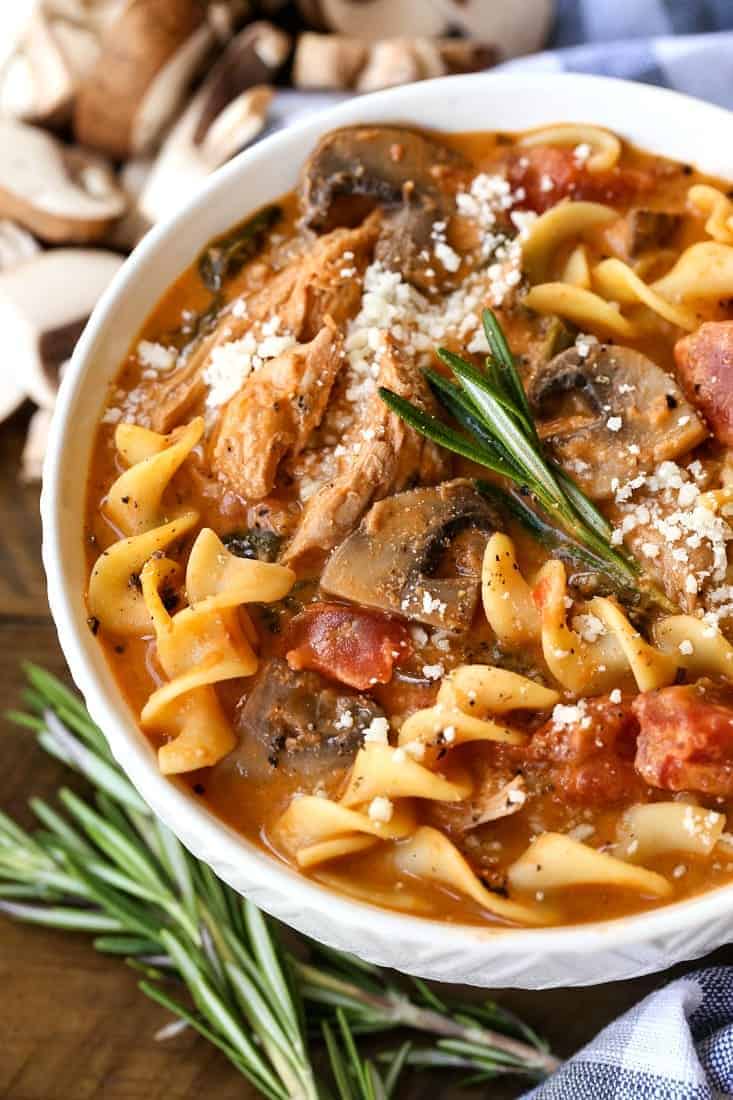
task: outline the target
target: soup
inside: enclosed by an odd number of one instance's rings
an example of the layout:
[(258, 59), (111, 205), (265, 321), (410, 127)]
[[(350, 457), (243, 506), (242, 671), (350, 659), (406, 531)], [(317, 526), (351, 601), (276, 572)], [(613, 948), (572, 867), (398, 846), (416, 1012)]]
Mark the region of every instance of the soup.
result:
[(532, 926), (592, 920), (638, 912), (723, 884), (733, 877), (733, 839), (725, 830), (733, 789), (733, 587), (728, 559), (733, 497), (733, 204), (725, 184), (639, 150), (597, 127), (559, 125), (523, 134), (431, 134), (389, 126), (352, 127), (326, 135), (304, 163), (298, 188), (211, 243), (157, 305), (120, 368), (97, 431), (88, 489), (89, 622), (165, 773), (184, 783), (219, 817), (290, 865), (338, 891), (393, 909), (456, 922)]

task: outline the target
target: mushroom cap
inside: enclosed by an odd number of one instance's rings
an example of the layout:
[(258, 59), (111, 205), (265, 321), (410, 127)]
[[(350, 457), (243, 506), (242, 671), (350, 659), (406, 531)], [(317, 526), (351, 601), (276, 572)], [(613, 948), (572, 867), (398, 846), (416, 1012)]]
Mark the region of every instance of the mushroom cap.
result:
[(72, 241), (82, 243), (100, 238), (113, 222), (124, 213), (127, 203), (124, 193), (118, 186), (110, 169), (100, 158), (81, 150), (67, 148), (45, 131), (19, 122), (3, 119), (0, 123), (0, 147), (5, 151), (0, 161), (0, 215), (13, 219), (43, 239), (54, 242)]
[(708, 432), (693, 406), (688, 402), (675, 379), (640, 352), (625, 346), (598, 343), (582, 355), (576, 346), (563, 351), (537, 370), (527, 391), (537, 415), (538, 431), (562, 465), (592, 498), (601, 500), (611, 497), (619, 487), (641, 473), (648, 473), (658, 464), (689, 452), (706, 438)]
[[(400, 493), (375, 503), (359, 526), (332, 554), (321, 579), (322, 589), (331, 595), (446, 629), (460, 631), (470, 626), (477, 603), (481, 563), (487, 535), (497, 527), (497, 517), (486, 499), (466, 479), (456, 479), (432, 488), (421, 488)], [(447, 560), (459, 539), (465, 540), (459, 557), (461, 564)]]
[(0, 273), (0, 327), (8, 346), (12, 348), (13, 376), (22, 380), (23, 391), (42, 407), (53, 407), (58, 383), (58, 370), (70, 356), (77, 339), (98, 299), (123, 262), (123, 258), (116, 253), (86, 249), (56, 249), (39, 254), (11, 270)]
[(214, 42), (214, 33), (206, 18), (206, 7), (198, 0), (128, 0), (116, 18), (111, 20), (102, 37), (99, 59), (79, 88), (73, 115), (74, 131), (78, 142), (119, 159), (146, 152), (152, 147), (179, 106), (188, 87)]
[(90, 28), (76, 21), (36, 8), (29, 20), (15, 51), (0, 72), (0, 105), (4, 113), (23, 121), (48, 125), (59, 125), (67, 121), (79, 82), (93, 66), (98, 53), (97, 37)]
[[(278, 773), (297, 776), (306, 781), (332, 778), (337, 769), (348, 767), (360, 746), (364, 731), (375, 717), (383, 716), (383, 711), (372, 699), (325, 679), (317, 671), (293, 671), (283, 659), (274, 658), (263, 666), (251, 686), (247, 698), (237, 706), (235, 729), (239, 736), (239, 745), (218, 767), (218, 771), (227, 771), (233, 768), (255, 780), (264, 781)], [(342, 719), (347, 712), (352, 718), (350, 725)]]
[(493, 3), (488, 0), (296, 0), (302, 15), (314, 29), (372, 40), (401, 37), (436, 37), (458, 33), (464, 36), (495, 43), (505, 58), (537, 50), (545, 40), (554, 11), (553, 0), (524, 0), (522, 4)]
[(433, 286), (426, 274), (431, 263), (424, 258), (432, 252), (431, 234), (435, 222), (445, 222), (453, 211), (452, 188), (468, 166), (463, 157), (445, 145), (414, 130), (402, 127), (357, 125), (334, 130), (323, 137), (303, 168), (299, 188), (299, 196), (305, 224), (319, 231), (355, 224), (374, 206), (383, 206), (386, 212), (375, 255), (384, 264), (418, 285)]

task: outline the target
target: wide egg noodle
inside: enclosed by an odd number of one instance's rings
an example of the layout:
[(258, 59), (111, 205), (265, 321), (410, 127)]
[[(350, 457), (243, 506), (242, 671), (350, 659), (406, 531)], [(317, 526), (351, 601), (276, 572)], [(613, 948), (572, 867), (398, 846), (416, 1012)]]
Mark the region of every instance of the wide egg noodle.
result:
[(394, 798), (413, 797), (439, 801), (456, 802), (467, 798), (472, 790), (472, 782), (468, 775), (455, 770), (452, 780), (435, 773), (409, 757), (404, 751), (375, 743), (369, 743), (359, 750), (345, 791), (341, 800), (343, 806), (352, 807), (366, 804), (376, 797)]
[(530, 587), (518, 567), (514, 545), (511, 539), (503, 533), (494, 533), (488, 540), (482, 563), (481, 590), (483, 607), (488, 622), (499, 641), (511, 647), (515, 647), (538, 640), (540, 632), (540, 617), (532, 596)]
[(207, 609), (232, 607), (253, 602), (274, 602), (287, 596), (296, 580), (296, 574), (286, 566), (239, 557), (230, 552), (211, 528), (203, 528), (199, 533), (191, 550), (186, 569), (186, 590), (190, 605), (205, 604)]
[(539, 904), (527, 905), (510, 900), (488, 890), (480, 881), (460, 852), (440, 831), (429, 826), (421, 826), (407, 841), (394, 845), (392, 851), (393, 862), (398, 870), (436, 883), (446, 889), (469, 897), (483, 909), (506, 920), (519, 924), (538, 925), (553, 923), (556, 918), (554, 911)]
[(619, 309), (594, 292), (584, 288), (557, 281), (534, 285), (523, 298), (523, 304), (528, 308), (543, 314), (560, 316), (571, 321), (583, 331), (598, 332), (622, 341), (633, 339), (637, 333), (635, 326), (621, 314)]
[(618, 213), (612, 208), (598, 203), (562, 201), (548, 210), (531, 223), (522, 241), (522, 266), (531, 283), (536, 284), (546, 281), (554, 257), (559, 246), (566, 240), (577, 238), (587, 231), (599, 228), (617, 219)]
[(406, 837), (415, 830), (416, 817), (409, 801), (401, 800), (393, 806), (388, 820), (384, 821), (371, 817), (368, 813), (352, 809), (331, 800), (314, 796), (298, 796), (293, 799), (278, 821), (275, 832), (278, 840), (286, 850), (293, 854), (300, 866), (311, 866), (349, 854), (365, 845), (352, 846), (354, 840), (365, 835), (370, 838), (370, 846), (377, 841)]
[(705, 857), (710, 856), (719, 840), (726, 823), (725, 815), (703, 807), (681, 802), (656, 802), (634, 805), (624, 812), (617, 827), (617, 841), (614, 847), (614, 854), (620, 858), (635, 863), (643, 863), (671, 853), (687, 854)]
[(650, 285), (653, 291), (672, 302), (705, 301), (714, 303), (733, 296), (733, 247), (716, 241), (705, 241), (693, 244), (684, 251), (670, 271)]
[(118, 477), (110, 489), (103, 506), (103, 511), (119, 530), (127, 536), (143, 533), (162, 523), (165, 518), (162, 513), (162, 497), (172, 478), (201, 438), (204, 426), (203, 418), (199, 417), (189, 423), (179, 434), (176, 441), (136, 463)]
[(139, 535), (119, 540), (102, 553), (95, 563), (90, 578), (87, 600), (90, 613), (106, 631), (114, 635), (139, 636), (151, 633), (150, 613), (143, 600), (140, 579), (144, 565), (154, 554), (164, 551), (188, 533), (198, 522), (198, 513), (192, 511)]
[(657, 898), (668, 897), (672, 892), (672, 885), (660, 874), (624, 861), (560, 833), (547, 832), (534, 839), (525, 851), (508, 869), (509, 883), (514, 889), (525, 892), (565, 891), (580, 886), (601, 886), (633, 891), (646, 896)]
[(607, 258), (593, 268), (593, 280), (597, 290), (607, 298), (626, 305), (641, 304), (670, 323), (690, 332), (698, 328), (698, 319), (694, 312), (682, 306), (673, 304), (652, 288), (646, 285), (630, 267), (617, 258)]
[(724, 244), (733, 245), (733, 201), (719, 189), (706, 184), (695, 184), (689, 190), (687, 196), (688, 207), (697, 213), (707, 218), (705, 225), (705, 232), (715, 240)]

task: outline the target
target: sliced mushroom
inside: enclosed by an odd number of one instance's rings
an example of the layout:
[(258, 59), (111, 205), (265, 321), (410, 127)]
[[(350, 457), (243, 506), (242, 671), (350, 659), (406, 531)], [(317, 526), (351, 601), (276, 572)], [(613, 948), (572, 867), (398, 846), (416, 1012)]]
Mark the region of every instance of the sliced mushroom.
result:
[(659, 463), (686, 453), (707, 438), (706, 428), (674, 379), (640, 352), (626, 347), (598, 343), (579, 350), (576, 346), (559, 354), (536, 372), (529, 386), (529, 398), (537, 413), (539, 431), (563, 466), (592, 498), (601, 500), (611, 497), (618, 488), (639, 474), (650, 471)]
[(21, 479), (25, 484), (40, 481), (46, 452), (52, 416), (52, 410), (47, 408), (39, 408), (34, 413), (30, 421), (21, 459)]
[(278, 773), (313, 782), (332, 779), (340, 769), (348, 767), (361, 744), (365, 731), (375, 717), (383, 717), (384, 713), (370, 697), (329, 682), (313, 671), (293, 671), (282, 659), (273, 659), (262, 667), (245, 701), (238, 708), (234, 725), (240, 744), (219, 767), (228, 769), (233, 768), (252, 779), (262, 781)]
[(0, 330), (12, 352), (13, 370), (22, 380), (27, 394), (42, 407), (53, 407), (61, 368), (70, 357), (76, 342), (96, 302), (123, 262), (122, 256), (100, 250), (76, 249), (56, 249), (38, 255), (12, 270), (0, 273)]
[(431, 822), (451, 834), (466, 834), (481, 826), (519, 812), (524, 808), (527, 798), (526, 783), (521, 773), (509, 778), (505, 770), (490, 765), (485, 767), (470, 798), (453, 803), (437, 802), (431, 804), (429, 812)]
[(242, 92), (257, 85), (272, 83), (287, 59), (291, 48), (290, 36), (269, 22), (258, 21), (250, 24), (231, 41), (208, 75), (193, 139), (196, 145), (201, 145), (209, 139), (212, 125)]
[(83, 243), (99, 239), (125, 211), (126, 199), (105, 162), (91, 154), (68, 148), (40, 129), (10, 120), (0, 120), (0, 147), (4, 150), (0, 162), (0, 216), (13, 219), (46, 241)]
[(181, 204), (203, 179), (256, 137), (264, 127), (273, 91), (269, 85), (259, 81), (272, 79), (282, 66), (290, 50), (290, 37), (269, 23), (259, 22), (249, 25), (232, 40), (189, 105), (167, 135), (138, 201), (138, 208), (143, 218), (152, 223)]
[(209, 174), (252, 141), (264, 128), (273, 91), (269, 86), (260, 85), (243, 92), (224, 109), (211, 125), (204, 141), (197, 145), (194, 139), (203, 99), (203, 90), (195, 98), (169, 133), (157, 157), (138, 201), (139, 214), (149, 223), (153, 223), (180, 207)]
[(9, 270), (37, 255), (41, 250), (40, 246), (35, 238), (21, 226), (7, 219), (0, 219), (0, 272)]
[(468, 480), (458, 479), (433, 488), (418, 489), (396, 494), (373, 505), (358, 528), (335, 550), (322, 575), (321, 586), (328, 594), (453, 631), (465, 631), (471, 624), (477, 604), (483, 553), (488, 536), (497, 526), (498, 520), (492, 508)]
[(423, 37), (387, 39), (370, 44), (361, 39), (338, 35), (323, 35), (308, 33), (299, 36), (293, 64), (293, 83), (300, 88), (341, 89), (354, 88), (358, 91), (365, 92), (453, 73), (480, 71), (497, 61), (497, 50), (491, 45), (471, 40), (437, 39)]
[(682, 216), (678, 213), (635, 207), (627, 213), (627, 250), (630, 257), (634, 258), (650, 248), (662, 248), (670, 244), (682, 221)]
[(110, 22), (102, 36), (100, 57), (78, 89), (73, 118), (74, 130), (78, 142), (120, 159), (146, 152), (152, 147), (180, 105), (186, 91), (215, 41), (214, 31), (206, 18), (206, 7), (198, 0), (128, 0), (117, 17)]
[(129, 160), (121, 168), (118, 175), (118, 181), (126, 196), (128, 207), (125, 214), (104, 238), (104, 244), (110, 248), (125, 252), (132, 251), (151, 227), (152, 221), (140, 210), (140, 200), (152, 172), (153, 162), (151, 158), (141, 157)]
[(4, 113), (23, 121), (47, 125), (58, 125), (66, 122), (70, 114), (73, 98), (79, 84), (92, 68), (97, 58), (99, 50), (97, 37), (91, 29), (75, 21), (55, 16), (37, 7), (32, 13), (15, 51), (3, 68), (0, 78), (0, 107)]
[(411, 282), (428, 287), (436, 285), (429, 273), (434, 267), (431, 236), (435, 222), (445, 222), (450, 216), (453, 204), (450, 183), (466, 166), (464, 159), (446, 146), (407, 128), (380, 126), (354, 126), (333, 131), (324, 137), (306, 163), (301, 178), (299, 193), (305, 224), (321, 232), (345, 224), (355, 225), (369, 210), (378, 205), (387, 209), (375, 254), (388, 268), (399, 271)]
[(319, 34), (309, 32), (298, 36), (293, 63), (293, 84), (299, 89), (347, 89), (355, 87), (359, 75), (365, 67), (369, 53), (368, 44), (361, 39), (341, 35)]
[(6, 357), (0, 364), (0, 423), (12, 415), (22, 404), (26, 400), (27, 394), (25, 387), (14, 372), (14, 366), (11, 360)]
[(490, 3), (485, 0), (355, 0), (296, 0), (302, 15), (314, 29), (359, 37), (370, 40), (411, 35), (433, 37), (456, 33), (472, 38), (495, 42), (504, 56), (509, 57), (537, 50), (544, 42), (554, 10), (553, 0), (525, 0), (522, 4)]

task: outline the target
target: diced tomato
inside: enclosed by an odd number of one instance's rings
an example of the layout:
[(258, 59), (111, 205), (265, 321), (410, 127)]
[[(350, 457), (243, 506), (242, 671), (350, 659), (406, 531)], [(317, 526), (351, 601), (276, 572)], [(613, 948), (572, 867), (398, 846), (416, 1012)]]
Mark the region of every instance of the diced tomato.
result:
[(674, 349), (675, 359), (681, 383), (689, 398), (706, 417), (717, 439), (728, 446), (733, 445), (733, 321), (704, 323), (693, 333), (679, 340)]
[(631, 706), (640, 724), (636, 762), (636, 770), (648, 784), (665, 790), (697, 792), (708, 795), (733, 796), (733, 689), (719, 687), (708, 681), (702, 680), (693, 685), (674, 686), (640, 694)]
[(515, 205), (541, 213), (566, 197), (612, 204), (628, 201), (634, 196), (652, 190), (654, 179), (650, 173), (633, 169), (617, 168), (599, 172), (590, 172), (585, 165), (579, 162), (572, 149), (554, 146), (536, 146), (517, 149), (511, 153), (508, 165), (508, 178), (515, 188), (523, 187), (526, 195)]
[(407, 630), (403, 625), (376, 612), (357, 607), (331, 603), (319, 603), (310, 606), (290, 622), (285, 640), (287, 662), (293, 670), (312, 669), (359, 690), (365, 690), (376, 684), (389, 682), (393, 673), (393, 665), (409, 653)]
[(634, 759), (638, 726), (628, 699), (615, 703), (606, 695), (584, 701), (578, 706), (578, 717), (564, 723), (551, 719), (536, 731), (528, 747), (528, 761), (543, 765), (545, 780), (559, 797), (572, 803), (589, 806), (610, 805), (641, 793), (641, 785), (634, 771)]

